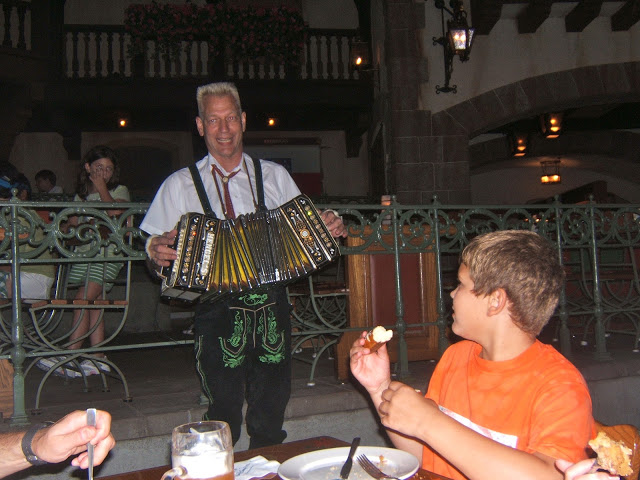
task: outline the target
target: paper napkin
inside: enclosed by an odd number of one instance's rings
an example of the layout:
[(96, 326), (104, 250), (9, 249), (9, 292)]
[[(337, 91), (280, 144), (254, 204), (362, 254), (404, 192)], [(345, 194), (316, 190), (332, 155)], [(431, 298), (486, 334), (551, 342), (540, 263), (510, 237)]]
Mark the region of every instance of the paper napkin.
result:
[(280, 463), (276, 461), (270, 461), (262, 456), (257, 456), (248, 460), (235, 463), (234, 468), (235, 480), (268, 479), (275, 477), (277, 473)]

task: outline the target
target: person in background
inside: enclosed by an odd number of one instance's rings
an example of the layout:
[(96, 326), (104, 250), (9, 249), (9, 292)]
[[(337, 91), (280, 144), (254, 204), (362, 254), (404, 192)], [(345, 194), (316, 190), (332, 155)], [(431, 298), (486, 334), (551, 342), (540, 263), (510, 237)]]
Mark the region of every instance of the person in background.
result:
[[(50, 297), (51, 290), (55, 277), (55, 267), (53, 263), (22, 264), (20, 268), (20, 295), (22, 299), (33, 300), (46, 299)], [(18, 189), (17, 197), (24, 201), (28, 201), (31, 192), (29, 183), (27, 178), (13, 167), (3, 162), (0, 166), (0, 200), (9, 200), (12, 196), (12, 189)], [(36, 226), (36, 212), (30, 209), (24, 209), (24, 215), (19, 217), (21, 225), (26, 228), (33, 228), (33, 236), (31, 240), (35, 246), (31, 245), (28, 238), (19, 238), (19, 250), (21, 254), (27, 254), (35, 249), (44, 240), (44, 231)], [(11, 265), (1, 265), (0, 270), (0, 298), (13, 298)], [(44, 249), (37, 259), (53, 259), (52, 255), (49, 249)], [(2, 234), (6, 234), (3, 229)]]
[(31, 185), (27, 177), (23, 174), (19, 173), (15, 179), (16, 187), (18, 190), (18, 198), (23, 201), (27, 201), (31, 200), (31, 194), (32, 192)]
[[(282, 443), (287, 434), (283, 429), (284, 413), (291, 391), (291, 342), (290, 307), (284, 286), (255, 289), (229, 300), (197, 304), (194, 324), (196, 368), (210, 405), (203, 418), (222, 420), (230, 424), (234, 445), (240, 437), (243, 402), (247, 400), (246, 424), (252, 448)], [(274, 209), (299, 195), (300, 191), (284, 167), (269, 161), (253, 159), (243, 152), (243, 136), (246, 126), (246, 114), (242, 110), (238, 91), (232, 83), (214, 83), (199, 87), (196, 94), (198, 107), (196, 126), (208, 149), (208, 154), (196, 163), (197, 177), (193, 178), (187, 167), (170, 175), (160, 187), (140, 227), (150, 235), (145, 249), (154, 269), (160, 266), (168, 266), (176, 257), (176, 251), (171, 248), (177, 233), (175, 227), (183, 213), (204, 211), (196, 191), (195, 180), (200, 178), (212, 208), (218, 218), (229, 218), (255, 211), (263, 199), (267, 209)], [(342, 220), (332, 211), (325, 211), (321, 215), (333, 237), (347, 236)], [(257, 169), (262, 172), (264, 199), (258, 198)]]
[(25, 469), (33, 465), (42, 465), (61, 462), (73, 455), (78, 455), (71, 461), (72, 465), (85, 469), (89, 466), (88, 456), (86, 452), (88, 443), (94, 444), (94, 466), (102, 463), (111, 449), (115, 446), (115, 440), (110, 432), (111, 424), (111, 415), (104, 411), (96, 410), (96, 427), (88, 426), (86, 422), (86, 411), (73, 411), (55, 423), (40, 423), (34, 425), (26, 431), (4, 433), (0, 434), (0, 478)]
[[(73, 201), (84, 202), (104, 202), (109, 203), (130, 202), (130, 196), (127, 187), (119, 183), (118, 159), (115, 151), (108, 146), (98, 145), (89, 150), (84, 156), (78, 180), (76, 196)], [(104, 298), (103, 293), (109, 291), (123, 266), (122, 262), (74, 263), (69, 271), (68, 284), (80, 285), (75, 299), (93, 301)], [(81, 349), (84, 336), (97, 325), (89, 337), (91, 346), (99, 345), (105, 338), (103, 311), (99, 309), (75, 309), (69, 349)], [(111, 370), (104, 353), (95, 353), (90, 357), (82, 361), (80, 365), (85, 375), (98, 375), (100, 371), (107, 372)], [(42, 358), (37, 365), (44, 369), (49, 369), (59, 361), (59, 357)], [(71, 217), (68, 223), (70, 227), (77, 227), (84, 222), (93, 222), (89, 217)], [(100, 256), (117, 257), (114, 244), (101, 250)], [(80, 372), (65, 368), (65, 374), (73, 376), (81, 376)], [(76, 252), (89, 251), (91, 245), (82, 245), (76, 248)], [(109, 216), (119, 215), (122, 210), (105, 210)]]
[(55, 194), (62, 194), (63, 190), (61, 187), (56, 185), (57, 179), (56, 175), (52, 170), (44, 169), (37, 172), (35, 176), (35, 181), (37, 189), (40, 193)]
[(562, 475), (553, 463), (560, 458), (574, 462), (586, 459), (586, 444), (595, 434), (589, 390), (580, 372), (552, 346), (543, 344), (536, 338), (555, 310), (564, 281), (564, 273), (553, 245), (535, 232), (510, 230), (487, 233), (473, 238), (461, 253), (457, 287), (450, 293), (453, 300), (453, 332), (464, 339), (450, 346), (436, 365), (425, 397), (403, 383), (391, 380), (389, 357), (386, 344), (374, 353), (364, 346), (366, 331), (354, 343), (350, 352), (351, 372), (368, 392), (381, 420), (395, 446), (421, 458), (423, 468), (455, 480), (470, 479), (516, 478), (522, 480), (560, 479)]

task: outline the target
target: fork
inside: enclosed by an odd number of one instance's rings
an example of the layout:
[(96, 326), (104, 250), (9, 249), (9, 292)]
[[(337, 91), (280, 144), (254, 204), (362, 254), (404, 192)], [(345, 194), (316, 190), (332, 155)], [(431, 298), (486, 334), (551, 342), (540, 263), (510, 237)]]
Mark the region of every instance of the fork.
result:
[(396, 480), (400, 480), (399, 478), (394, 476), (388, 475), (383, 472), (364, 455), (359, 455), (356, 460), (365, 471), (369, 475), (377, 480), (387, 479)]

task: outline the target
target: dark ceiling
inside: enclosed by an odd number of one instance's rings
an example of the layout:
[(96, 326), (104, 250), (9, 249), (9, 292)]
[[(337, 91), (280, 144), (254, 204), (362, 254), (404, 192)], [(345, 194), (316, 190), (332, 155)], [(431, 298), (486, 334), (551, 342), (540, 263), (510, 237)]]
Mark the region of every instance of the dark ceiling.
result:
[(566, 32), (581, 32), (602, 13), (603, 6), (614, 9), (611, 15), (611, 27), (613, 32), (628, 30), (640, 20), (640, 2), (636, 0), (627, 0), (623, 2), (612, 0), (586, 0), (571, 2), (564, 0), (471, 0), (471, 14), (473, 26), (479, 35), (488, 35), (501, 16), (503, 5), (523, 5), (517, 16), (518, 30), (520, 34), (534, 33), (551, 14), (554, 3), (576, 4), (565, 16)]

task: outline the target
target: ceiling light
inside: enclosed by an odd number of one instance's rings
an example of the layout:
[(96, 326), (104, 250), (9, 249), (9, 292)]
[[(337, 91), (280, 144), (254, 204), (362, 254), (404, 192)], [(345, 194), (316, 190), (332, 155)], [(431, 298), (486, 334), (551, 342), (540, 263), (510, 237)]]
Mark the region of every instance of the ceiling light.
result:
[(540, 116), (541, 128), (543, 134), (546, 138), (551, 139), (558, 138), (562, 130), (562, 126), (563, 112), (556, 112), (554, 113), (547, 113)]
[(522, 157), (527, 154), (529, 139), (529, 134), (521, 132), (511, 132), (509, 135), (509, 139), (511, 151), (512, 156), (517, 157)]
[(541, 161), (542, 174), (540, 180), (542, 184), (557, 184), (561, 183), (560, 167), (561, 161), (559, 160), (551, 160), (547, 161)]

